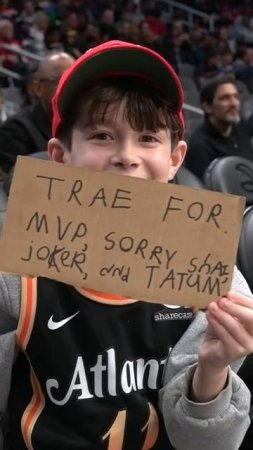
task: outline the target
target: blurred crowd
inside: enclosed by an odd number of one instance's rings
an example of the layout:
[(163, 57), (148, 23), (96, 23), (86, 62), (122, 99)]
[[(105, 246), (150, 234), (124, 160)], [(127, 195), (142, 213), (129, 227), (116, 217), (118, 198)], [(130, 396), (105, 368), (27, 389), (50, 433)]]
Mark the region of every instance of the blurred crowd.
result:
[(253, 63), (253, 6), (251, 1), (226, 1), (194, 0), (190, 6), (214, 16), (215, 20), (215, 29), (211, 33), (208, 29), (208, 24), (197, 18), (191, 29), (186, 26), (182, 16), (169, 18), (164, 13), (166, 9), (166, 1), (132, 0), (53, 0), (49, 1), (29, 0), (1, 0), (0, 5), (0, 60), (3, 67), (23, 73), (23, 62), (18, 55), (1, 46), (1, 44), (10, 44), (33, 53), (39, 56), (43, 56), (50, 50), (63, 50), (76, 58), (92, 46), (110, 39), (120, 39), (143, 44), (160, 52), (179, 71), (181, 64), (191, 64), (194, 68), (194, 79), (198, 86), (206, 79), (225, 74), (231, 74), (246, 83), (252, 93), (253, 87), (252, 83)]
[[(202, 16), (195, 15), (193, 22), (189, 25), (187, 12), (179, 8), (173, 9), (172, 15), (168, 0), (0, 0), (0, 124), (17, 112), (20, 107), (30, 105), (38, 100), (38, 90), (35, 81), (40, 61), (53, 52), (64, 52), (74, 58), (78, 57), (91, 47), (112, 39), (119, 39), (144, 45), (155, 50), (165, 57), (180, 75), (184, 86), (186, 103), (193, 106), (201, 107), (200, 93), (207, 83), (215, 79), (229, 76), (239, 82), (244, 116), (249, 117), (253, 111), (253, 0), (243, 0), (239, 2), (232, 0), (200, 0), (173, 2), (187, 6), (207, 15)], [(18, 88), (21, 92), (22, 102), (14, 96), (14, 102), (10, 100), (10, 85)], [(195, 117), (185, 111), (188, 127), (195, 121)], [(213, 19), (214, 27), (210, 28), (209, 18)], [(10, 73), (18, 76), (11, 78)]]

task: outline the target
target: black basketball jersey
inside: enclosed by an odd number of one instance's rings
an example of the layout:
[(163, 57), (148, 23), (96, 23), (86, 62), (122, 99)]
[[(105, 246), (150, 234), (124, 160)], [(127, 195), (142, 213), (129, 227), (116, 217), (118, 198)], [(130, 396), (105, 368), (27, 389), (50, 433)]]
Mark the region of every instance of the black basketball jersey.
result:
[(59, 282), (43, 278), (23, 279), (20, 321), (17, 333), (20, 352), (13, 369), (11, 391), (9, 400), (10, 448), (14, 450), (105, 450), (167, 450), (171, 448), (158, 407), (158, 390), (161, 386), (165, 361), (172, 349), (190, 324), (192, 313), (189, 309), (172, 307), (127, 299), (74, 288)]

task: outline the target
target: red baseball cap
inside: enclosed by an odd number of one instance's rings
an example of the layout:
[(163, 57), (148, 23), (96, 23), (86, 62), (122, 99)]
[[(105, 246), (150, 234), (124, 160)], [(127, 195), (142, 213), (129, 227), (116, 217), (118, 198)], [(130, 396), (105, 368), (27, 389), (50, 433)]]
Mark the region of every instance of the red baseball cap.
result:
[(182, 128), (181, 138), (184, 132), (185, 125), (182, 110), (184, 97), (181, 83), (176, 73), (170, 64), (160, 55), (154, 51), (146, 47), (122, 41), (112, 40), (97, 46), (89, 50), (75, 61), (64, 73), (60, 80), (55, 94), (52, 101), (53, 112), (52, 133), (55, 138), (71, 106), (72, 102), (82, 90), (101, 78), (113, 76), (133, 76), (145, 79), (150, 81), (160, 89), (170, 100), (173, 112), (178, 115)]

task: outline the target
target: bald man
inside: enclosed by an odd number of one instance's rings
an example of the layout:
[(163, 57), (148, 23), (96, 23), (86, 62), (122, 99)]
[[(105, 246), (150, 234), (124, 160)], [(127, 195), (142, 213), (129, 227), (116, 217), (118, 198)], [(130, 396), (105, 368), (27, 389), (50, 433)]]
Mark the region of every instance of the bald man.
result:
[(4, 173), (8, 173), (15, 164), (18, 155), (26, 155), (40, 151), (45, 151), (47, 148), (47, 143), (51, 136), (51, 117), (52, 113), (51, 106), (51, 101), (61, 75), (75, 61), (72, 57), (66, 53), (62, 52), (48, 54), (40, 63), (34, 81), (35, 94), (38, 100), (35, 105), (29, 106), (24, 108), (1, 125), (0, 130), (0, 167)]

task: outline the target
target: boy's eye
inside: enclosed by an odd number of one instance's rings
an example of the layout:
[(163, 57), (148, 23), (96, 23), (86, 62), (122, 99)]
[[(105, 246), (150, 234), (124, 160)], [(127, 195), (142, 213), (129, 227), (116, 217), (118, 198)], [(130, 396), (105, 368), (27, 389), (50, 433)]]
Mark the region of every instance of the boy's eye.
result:
[(154, 135), (146, 134), (141, 136), (141, 141), (149, 143), (158, 142), (158, 137)]
[(94, 139), (101, 140), (110, 140), (112, 139), (111, 135), (105, 132), (100, 132), (95, 134), (90, 138)]

